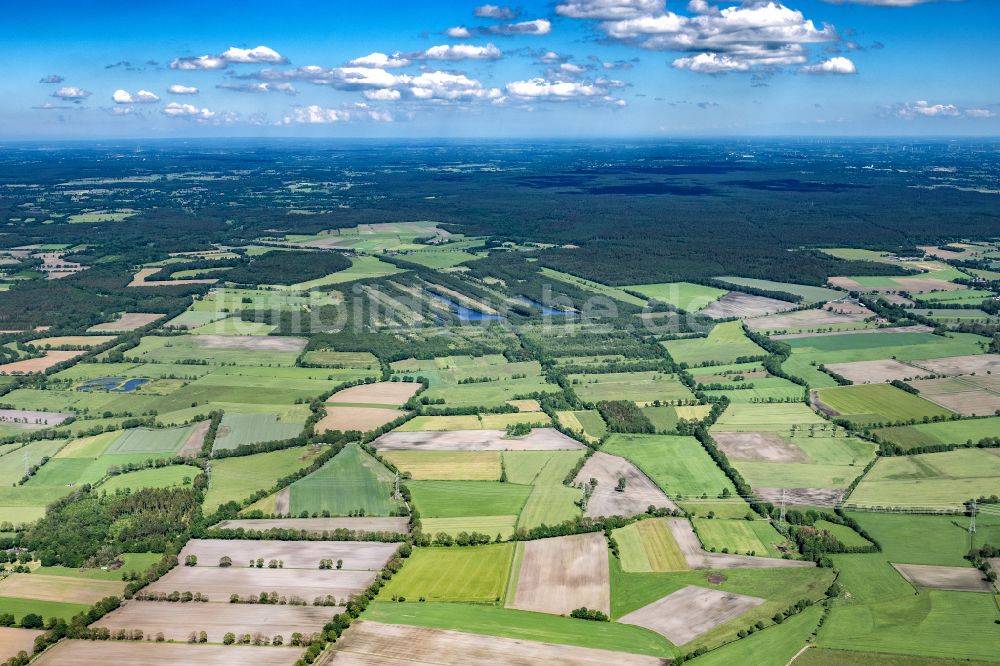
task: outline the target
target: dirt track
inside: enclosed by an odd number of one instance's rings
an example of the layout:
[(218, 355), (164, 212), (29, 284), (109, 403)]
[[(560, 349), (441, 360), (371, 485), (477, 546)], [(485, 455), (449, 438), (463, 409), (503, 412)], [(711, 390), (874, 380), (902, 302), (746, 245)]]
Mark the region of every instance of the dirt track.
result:
[(814, 567), (815, 563), (810, 561), (790, 560), (706, 552), (688, 520), (681, 518), (666, 518), (667, 523), (690, 568), (695, 569), (761, 568), (777, 568)]
[(272, 559), (283, 560), (284, 569), (317, 569), (320, 559), (343, 560), (343, 569), (348, 570), (380, 570), (398, 548), (398, 544), (392, 543), (349, 541), (286, 541), (207, 539), (193, 539), (186, 544), (178, 557), (182, 563), (187, 555), (197, 555), (199, 567), (218, 567), (219, 559), (224, 556), (230, 557), (234, 568), (247, 567), (251, 559), (263, 558), (266, 563)]
[(32, 663), (37, 666), (106, 666), (113, 665), (174, 666), (231, 666), (236, 663), (242, 666), (292, 666), (302, 654), (302, 649), (265, 647), (206, 645), (113, 641), (63, 640)]
[(244, 528), (248, 530), (266, 530), (274, 528), (300, 530), (315, 534), (332, 531), (338, 529), (346, 529), (355, 531), (378, 532), (405, 533), (409, 531), (408, 517), (343, 517), (341, 518), (299, 518), (277, 519), (251, 519), (229, 520), (220, 522), (216, 527), (228, 529)]
[(201, 450), (207, 432), (211, 424), (209, 419), (198, 424), (189, 436), (176, 455), (180, 456), (193, 458), (197, 456)]
[(524, 542), (524, 553), (514, 600), (508, 606), (519, 609), (558, 614), (569, 614), (572, 610), (582, 607), (599, 610), (610, 615), (610, 581), (607, 546), (602, 532), (544, 539)]
[(619, 622), (643, 627), (662, 635), (676, 645), (682, 645), (764, 603), (766, 599), (690, 585), (620, 618)]
[(585, 449), (584, 445), (552, 428), (535, 428), (527, 436), (505, 440), (506, 433), (502, 430), (479, 430), (416, 432), (389, 432), (374, 441), (374, 446), (379, 450), (473, 451), (562, 450)]
[(737, 460), (776, 462), (809, 462), (808, 456), (799, 448), (775, 433), (755, 432), (713, 432), (712, 437), (729, 458)]
[(892, 563), (893, 567), (905, 578), (916, 586), (936, 589), (981, 592), (992, 592), (992, 585), (985, 581), (982, 573), (977, 569), (969, 567), (960, 567), (902, 564)]
[[(574, 480), (574, 485), (587, 484), (591, 478), (597, 479), (598, 484), (587, 505), (586, 517), (619, 516), (631, 516), (645, 512), (650, 505), (662, 508), (677, 509), (676, 505), (647, 477), (633, 464), (626, 459), (601, 452), (597, 452), (590, 457)], [(615, 490), (620, 477), (626, 478), (626, 486), (623, 493)]]
[(392, 666), (401, 664), (447, 666), (465, 666), (469, 664), (501, 664), (513, 666), (606, 666), (658, 666), (664, 662), (656, 657), (515, 639), (497, 637), (446, 630), (388, 624), (364, 620), (353, 623), (337, 643), (333, 658), (326, 663), (335, 666)]

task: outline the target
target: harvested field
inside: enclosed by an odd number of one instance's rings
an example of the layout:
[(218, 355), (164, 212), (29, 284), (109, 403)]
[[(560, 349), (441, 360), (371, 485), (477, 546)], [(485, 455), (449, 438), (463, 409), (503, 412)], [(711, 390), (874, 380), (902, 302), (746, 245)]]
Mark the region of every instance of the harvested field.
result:
[(119, 596), (124, 589), (125, 583), (121, 581), (90, 580), (63, 576), (56, 576), (33, 573), (29, 574), (14, 573), (0, 581), (0, 597), (11, 597), (69, 603), (92, 604), (108, 596)]
[(927, 375), (926, 371), (918, 367), (890, 359), (883, 360), (863, 361), (825, 364), (827, 369), (846, 378), (857, 384), (888, 382), (894, 380), (901, 380)]
[(602, 532), (552, 538), (524, 542), (524, 551), (514, 599), (508, 606), (519, 609), (558, 614), (567, 614), (576, 608), (585, 607), (610, 614), (610, 588), (607, 546)]
[(890, 327), (878, 328), (864, 328), (853, 330), (834, 331), (814, 333), (802, 333), (771, 336), (775, 339), (791, 339), (808, 338), (829, 337), (833, 336), (857, 334), (898, 333), (930, 333), (933, 329), (924, 325), (915, 325), (913, 326)]
[(243, 350), (248, 351), (295, 352), (301, 351), (305, 346), (307, 341), (303, 338), (268, 336), (201, 335), (191, 337), (198, 346), (211, 349)]
[(0, 409), (0, 423), (21, 425), (27, 428), (41, 428), (53, 425), (59, 425), (67, 419), (74, 415), (70, 413), (50, 412), (26, 410)]
[(914, 381), (909, 384), (919, 391), (921, 396), (941, 406), (966, 416), (981, 416), (994, 414), (1000, 407), (1000, 378), (987, 377), (983, 375), (982, 377), (965, 376)]
[(984, 579), (984, 575), (980, 570), (969, 567), (958, 567), (891, 563), (894, 568), (914, 586), (946, 590), (981, 592), (992, 592), (992, 585)]
[(205, 437), (211, 424), (210, 419), (199, 423), (195, 429), (193, 430), (177, 452), (178, 456), (194, 458), (199, 454), (204, 443)]
[(135, 330), (150, 324), (165, 316), (164, 314), (152, 313), (124, 313), (116, 319), (112, 321), (98, 324), (87, 329), (87, 332), (125, 332)]
[(836, 506), (842, 501), (845, 490), (833, 488), (773, 488), (759, 487), (754, 489), (755, 494), (762, 500), (776, 504), (780, 503), (783, 495), (787, 504), (807, 506), (815, 506), (832, 508)]
[(985, 374), (989, 372), (1000, 372), (1000, 354), (983, 354), (914, 361), (913, 364), (925, 369), (931, 373), (951, 376), (957, 375)]
[(862, 315), (866, 317), (875, 314), (861, 303), (851, 300), (844, 298), (827, 302), (822, 308), (826, 311), (841, 314), (851, 314)]
[(374, 445), (379, 451), (404, 450), (451, 451), (557, 450), (584, 449), (584, 445), (552, 428), (536, 428), (524, 437), (506, 439), (506, 432), (501, 430), (478, 430), (431, 432), (404, 432), (396, 431), (385, 434), (375, 440)]
[(367, 620), (354, 622), (337, 643), (329, 666), (392, 666), (401, 664), (447, 666), (465, 666), (469, 664), (505, 664), (513, 666), (535, 666), (539, 664), (558, 666), (658, 666), (663, 663), (659, 658), (605, 650), (554, 644), (438, 629), (380, 623)]
[(315, 432), (322, 433), (329, 431), (338, 431), (345, 432), (353, 430), (364, 432), (375, 430), (388, 423), (407, 414), (407, 412), (401, 410), (376, 407), (353, 407), (328, 405), (325, 407), (326, 415), (315, 425)]
[(771, 462), (809, 462), (809, 458), (800, 448), (776, 433), (760, 432), (713, 432), (712, 436), (720, 448), (732, 459)]
[(622, 623), (640, 626), (659, 633), (678, 646), (689, 642), (715, 628), (736, 618), (766, 601), (762, 598), (689, 585), (619, 619)]
[(234, 569), (247, 566), (250, 561), (262, 558), (267, 562), (272, 559), (283, 560), (284, 569), (317, 569), (320, 559), (343, 560), (343, 570), (380, 570), (398, 548), (398, 544), (392, 543), (348, 541), (296, 541), (193, 539), (186, 544), (178, 557), (182, 562), (187, 555), (197, 555), (199, 567), (218, 567), (219, 559), (225, 555), (232, 559)]
[(500, 452), (492, 451), (475, 451), (459, 452), (437, 451), (393, 451), (384, 453), (385, 458), (403, 473), (408, 473), (414, 480), (470, 480), (499, 481), (502, 473)]
[(43, 356), (35, 358), (21, 360), (0, 365), (0, 375), (40, 373), (55, 365), (72, 359), (83, 354), (83, 351), (72, 351), (50, 350), (45, 352)]
[(714, 319), (722, 319), (734, 317), (741, 318), (753, 318), (793, 309), (798, 305), (780, 300), (737, 292), (730, 292), (701, 310), (699, 313)]
[(221, 643), (225, 633), (246, 634), (263, 633), (270, 638), (279, 633), (287, 641), (294, 632), (308, 634), (320, 631), (332, 616), (345, 610), (339, 607), (260, 604), (188, 603), (181, 610), (176, 603), (132, 600), (93, 624), (94, 627), (106, 628), (114, 632), (120, 629), (142, 629), (148, 637), (162, 632), (167, 641), (185, 642), (192, 632), (206, 631), (210, 643)]
[[(262, 591), (275, 591), (280, 595), (301, 597), (311, 602), (316, 596), (334, 595), (338, 601), (361, 591), (374, 580), (375, 572), (361, 571), (305, 569), (262, 569), (177, 566), (147, 589), (151, 592), (189, 591), (202, 593), (217, 601), (227, 600), (231, 594), (258, 596)], [(99, 595), (95, 601), (106, 595)]]
[[(663, 508), (676, 509), (676, 505), (668, 499), (664, 492), (648, 478), (632, 462), (620, 457), (598, 451), (589, 458), (574, 480), (575, 485), (588, 484), (591, 478), (596, 479), (598, 483), (587, 504), (586, 517), (619, 516), (629, 516), (644, 513), (650, 505)], [(619, 492), (615, 490), (620, 478), (626, 478), (625, 492)]]
[(26, 344), (38, 348), (50, 347), (54, 348), (67, 347), (92, 348), (111, 341), (115, 339), (115, 336), (61, 336), (42, 338), (32, 340)]
[(759, 331), (776, 331), (803, 328), (822, 328), (835, 325), (846, 324), (861, 322), (873, 313), (864, 314), (860, 313), (844, 313), (826, 310), (811, 309), (787, 313), (770, 315), (749, 320), (746, 325), (752, 330)]
[(42, 666), (107, 666), (111, 664), (142, 664), (146, 666), (230, 666), (235, 663), (245, 666), (292, 666), (301, 654), (301, 650), (266, 647), (211, 645), (191, 645), (180, 643), (157, 643), (122, 641), (63, 640), (32, 663)]
[(243, 528), (249, 530), (287, 529), (303, 531), (312, 534), (320, 534), (340, 529), (362, 532), (374, 532), (409, 533), (409, 519), (404, 517), (342, 517), (340, 518), (304, 518), (223, 520), (216, 527), (223, 529), (234, 529)]
[(413, 382), (378, 382), (376, 383), (362, 384), (344, 389), (332, 395), (326, 402), (331, 403), (342, 403), (388, 405), (399, 406), (405, 404), (421, 388), (421, 384)]
[(667, 518), (666, 521), (690, 568), (695, 569), (759, 568), (814, 567), (815, 563), (810, 561), (788, 560), (781, 559), (707, 552), (703, 549), (700, 541), (691, 524), (687, 519), (679, 518)]
[(30, 655), (32, 654), (35, 637), (42, 635), (42, 631), (23, 629), (8, 627), (0, 627), (0, 659), (5, 660), (15, 656), (20, 652), (23, 651)]

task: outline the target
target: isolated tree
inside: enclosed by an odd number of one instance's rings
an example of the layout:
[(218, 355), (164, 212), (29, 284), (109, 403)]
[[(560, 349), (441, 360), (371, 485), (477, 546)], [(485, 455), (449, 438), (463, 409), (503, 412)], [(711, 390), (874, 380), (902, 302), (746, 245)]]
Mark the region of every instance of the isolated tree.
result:
[(234, 633), (228, 632), (224, 635), (223, 642), (226, 645), (232, 645), (235, 641), (236, 638)]
[(219, 561), (219, 567), (228, 567), (232, 566), (232, 559), (228, 556), (222, 556)]

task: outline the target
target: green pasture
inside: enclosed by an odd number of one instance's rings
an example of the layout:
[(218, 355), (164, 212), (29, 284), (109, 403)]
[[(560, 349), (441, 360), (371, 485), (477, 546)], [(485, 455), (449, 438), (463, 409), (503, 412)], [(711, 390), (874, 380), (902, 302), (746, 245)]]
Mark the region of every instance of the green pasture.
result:
[(291, 448), (246, 456), (224, 458), (211, 461), (210, 484), (205, 496), (203, 508), (206, 515), (213, 513), (221, 504), (232, 501), (238, 502), (248, 497), (257, 491), (270, 489), (277, 480), (309, 465), (311, 460), (319, 451), (310, 446)]
[(317, 471), (293, 483), (290, 487), (290, 510), (292, 515), (328, 511), (333, 515), (344, 515), (361, 510), (368, 516), (383, 516), (392, 515), (398, 511), (401, 505), (400, 501), (391, 498), (395, 475), (356, 444), (349, 444), (338, 454)]
[(859, 384), (832, 388), (822, 388), (817, 391), (819, 399), (822, 403), (852, 421), (860, 423), (906, 421), (913, 419), (933, 418), (937, 416), (950, 417), (952, 412), (923, 398), (888, 384)]
[(694, 395), (675, 375), (658, 371), (644, 371), (640, 372), (567, 375), (571, 387), (581, 400), (594, 403), (609, 400), (630, 400), (640, 403), (646, 403), (655, 401), (694, 400)]
[(663, 283), (635, 285), (624, 287), (625, 289), (639, 293), (649, 299), (669, 304), (687, 312), (696, 312), (729, 293), (725, 290), (713, 287), (685, 282)]
[(726, 276), (715, 278), (723, 282), (741, 287), (749, 287), (763, 290), (788, 293), (801, 297), (803, 303), (818, 303), (837, 299), (845, 296), (845, 292), (828, 288), (792, 283), (778, 282), (769, 280)]
[(692, 436), (612, 434), (607, 440), (602, 450), (608, 453), (624, 457), (632, 461), (666, 493), (671, 497), (684, 496), (699, 496), (706, 493), (709, 497), (716, 497), (725, 489), (735, 492), (733, 485), (712, 460), (699, 442)]
[(514, 553), (514, 542), (481, 546), (440, 548), (436, 547), (414, 549), (404, 566), (380, 592), (379, 598), (387, 601), (394, 597), (403, 597), (408, 601), (416, 602), (421, 597), (429, 601), (461, 601), (502, 603)]

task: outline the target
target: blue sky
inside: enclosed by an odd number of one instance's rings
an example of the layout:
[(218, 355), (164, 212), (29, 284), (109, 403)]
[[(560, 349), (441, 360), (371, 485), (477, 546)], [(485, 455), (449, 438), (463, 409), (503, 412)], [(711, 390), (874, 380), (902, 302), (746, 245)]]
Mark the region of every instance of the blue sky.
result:
[(1000, 3), (996, 0), (668, 0), (561, 0), (500, 5), (448, 1), (354, 0), (217, 3), (195, 2), (40, 2), (6, 5), (0, 32), (7, 67), (0, 81), (0, 139), (237, 136), (430, 137), (662, 137), (700, 135), (1000, 135)]

